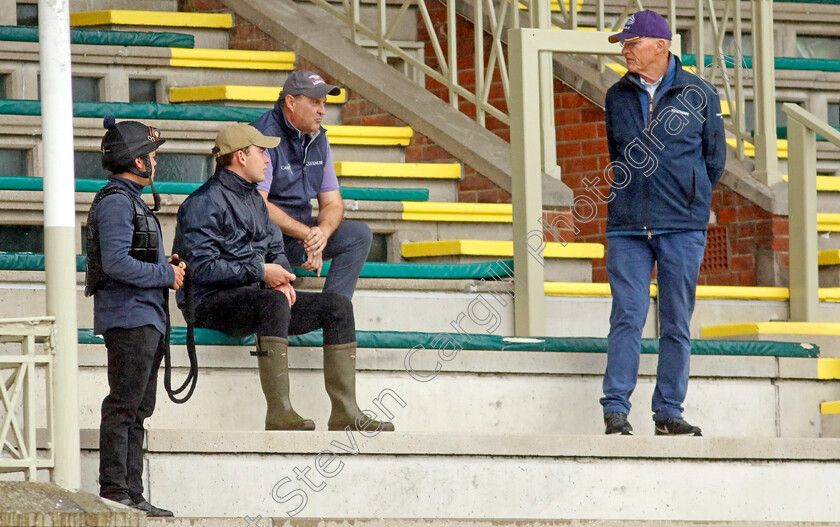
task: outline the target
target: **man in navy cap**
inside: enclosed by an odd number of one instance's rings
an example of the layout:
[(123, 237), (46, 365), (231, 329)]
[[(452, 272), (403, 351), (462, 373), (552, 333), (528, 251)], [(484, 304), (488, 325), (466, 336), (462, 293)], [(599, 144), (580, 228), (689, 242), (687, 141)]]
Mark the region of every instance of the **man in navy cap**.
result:
[[(336, 293), (351, 298), (371, 245), (372, 233), (366, 224), (356, 221), (343, 221), (344, 208), (326, 130), (321, 125), (325, 110), (327, 95), (340, 95), (340, 88), (326, 83), (321, 76), (311, 71), (297, 70), (289, 75), (274, 108), (250, 124), (264, 134), (283, 138), (279, 146), (267, 150), (271, 163), (265, 179), (257, 188), (266, 201), (270, 217), (282, 229), (288, 258), (292, 265), (299, 265), (320, 275), (324, 260), (332, 260), (323, 291)], [(312, 217), (311, 198), (317, 198), (319, 206), (318, 217)]]
[(605, 103), (606, 129), (613, 177), (608, 202), (607, 235), (608, 242), (607, 269), (613, 298), (608, 341), (608, 358), (601, 401), (607, 434), (633, 435), (628, 419), (630, 400), (638, 375), (642, 331), (648, 312), (650, 279), (655, 265), (657, 273), (659, 318), (659, 356), (652, 408), (656, 435), (701, 435), (701, 429), (686, 422), (682, 415), (688, 385), (690, 351), (690, 322), (694, 307), (696, 286), (704, 254), (713, 188), (722, 176), (727, 155), (723, 122), (717, 90), (701, 78), (683, 70), (679, 59), (670, 52), (672, 32), (663, 16), (646, 9), (629, 16), (622, 32), (609, 37), (610, 42), (621, 44), (629, 72), (608, 90)]

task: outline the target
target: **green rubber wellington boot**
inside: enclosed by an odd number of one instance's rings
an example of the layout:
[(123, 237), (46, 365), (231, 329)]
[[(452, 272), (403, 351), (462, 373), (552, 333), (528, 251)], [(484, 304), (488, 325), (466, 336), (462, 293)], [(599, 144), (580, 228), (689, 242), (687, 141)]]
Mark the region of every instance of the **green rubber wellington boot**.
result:
[(324, 371), (325, 385), (332, 404), (332, 409), (327, 428), (331, 431), (343, 430), (348, 426), (352, 429), (368, 431), (394, 431), (394, 425), (390, 422), (373, 420), (361, 413), (356, 401), (355, 386), (355, 363), (357, 342), (353, 342), (345, 344), (324, 346)]
[(287, 430), (315, 430), (315, 425), (313, 421), (302, 417), (293, 410), (289, 397), (288, 352), (288, 340), (281, 337), (263, 336), (258, 338), (257, 346), (258, 350), (258, 364), (261, 384), (267, 403), (267, 411), (265, 425), (265, 429), (270, 431)]

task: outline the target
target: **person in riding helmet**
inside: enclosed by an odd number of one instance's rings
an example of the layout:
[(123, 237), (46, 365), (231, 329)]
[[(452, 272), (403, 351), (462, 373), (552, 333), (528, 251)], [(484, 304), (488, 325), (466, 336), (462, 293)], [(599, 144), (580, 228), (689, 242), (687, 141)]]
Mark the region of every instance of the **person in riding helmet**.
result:
[[(169, 287), (176, 290), (183, 284), (184, 270), (166, 259), (159, 221), (141, 198), (143, 188), (154, 183), (156, 151), (164, 142), (158, 130), (136, 121), (116, 122), (112, 115), (104, 119), (106, 131), (101, 144), (102, 166), (111, 173), (107, 183), (94, 197), (87, 220), (87, 266), (85, 295), (94, 297), (94, 333), (104, 336), (107, 352), (107, 372), (110, 391), (101, 406), (99, 483), (101, 497), (147, 512), (147, 516), (173, 516), (172, 512), (154, 506), (144, 499), (142, 485), (144, 421), (153, 413), (156, 399), (157, 374), (167, 343), (165, 336), (168, 329), (167, 305)], [(159, 210), (159, 198), (155, 192), (155, 210)]]

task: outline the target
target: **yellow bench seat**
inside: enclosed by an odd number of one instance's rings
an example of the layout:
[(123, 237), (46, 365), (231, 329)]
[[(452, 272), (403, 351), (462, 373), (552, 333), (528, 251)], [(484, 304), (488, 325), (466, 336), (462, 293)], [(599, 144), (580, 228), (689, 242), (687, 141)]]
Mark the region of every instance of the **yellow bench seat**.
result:
[(215, 13), (200, 13), (126, 10), (100, 10), (98, 11), (76, 12), (70, 14), (70, 26), (75, 27), (113, 25), (171, 27), (218, 29), (228, 29), (234, 27), (231, 14)]
[[(177, 87), (171, 87), (169, 91), (169, 99), (170, 103), (193, 102), (222, 101), (274, 103), (282, 91), (282, 87), (256, 86), (230, 85), (213, 85), (211, 86)], [(341, 93), (335, 96), (327, 95), (327, 104), (342, 104), (346, 102), (347, 98), (346, 90), (342, 89)]]
[(229, 69), (252, 69), (286, 71), (293, 71), (296, 57), (293, 52), (246, 50), (216, 49), (206, 49), (170, 48), (171, 54), (170, 65), (174, 67), (183, 67)]
[(461, 165), (457, 163), (399, 163), (343, 161), (334, 163), (337, 176), (352, 177), (376, 178), (425, 179), (444, 179), (459, 180), (461, 176)]
[[(441, 256), (462, 256), (513, 257), (514, 248), (513, 241), (461, 240), (442, 240), (444, 241), (404, 242), (401, 247), (403, 257), (407, 258)], [(604, 246), (598, 243), (569, 243), (565, 244), (548, 242), (543, 251), (543, 258), (575, 258), (592, 259), (603, 258), (605, 253)]]

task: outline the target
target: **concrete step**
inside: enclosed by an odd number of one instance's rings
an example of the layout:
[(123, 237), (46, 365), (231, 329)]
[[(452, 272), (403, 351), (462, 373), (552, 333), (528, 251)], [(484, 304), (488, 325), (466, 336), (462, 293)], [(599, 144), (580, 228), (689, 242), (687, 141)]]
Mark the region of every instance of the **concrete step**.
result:
[(840, 401), (825, 401), (820, 406), (820, 437), (829, 438), (840, 438)]
[[(818, 193), (817, 210), (824, 213), (840, 213), (840, 177), (836, 176), (817, 176), (817, 189)], [(788, 174), (781, 175), (786, 182), (788, 179)]]
[(840, 287), (840, 249), (829, 251), (819, 251), (818, 257), (819, 271), (819, 283), (820, 287)]
[(174, 12), (178, 11), (178, 4), (177, 0), (70, 0), (70, 7), (71, 13), (76, 12), (81, 12), (105, 10), (110, 9), (125, 10), (130, 9), (148, 11), (163, 11)]
[(351, 186), (384, 186), (390, 188), (413, 188), (420, 187), (429, 189), (429, 200), (435, 202), (454, 202), (458, 200), (458, 184), (462, 176), (462, 166), (458, 163), (398, 163), (338, 161), (334, 165), (342, 185)]
[(821, 357), (840, 357), (840, 345), (837, 340), (840, 335), (840, 324), (828, 322), (799, 322), (773, 321), (771, 322), (761, 322), (735, 323), (711, 325), (701, 327), (700, 334), (702, 338), (717, 338), (743, 340), (800, 342), (804, 341), (816, 344), (820, 347)]
[[(240, 107), (251, 107), (269, 109), (273, 108), (282, 91), (282, 86), (275, 87), (269, 86), (216, 85), (212, 86), (170, 87), (167, 103), (188, 104), (203, 104)], [(328, 95), (324, 124), (341, 124), (341, 105), (347, 101), (347, 91), (342, 88), (342, 93), (337, 96)]]
[[(125, 46), (111, 46), (72, 44), (71, 49), (73, 75), (100, 78), (103, 85), (106, 101), (129, 102), (129, 79), (137, 78), (158, 80), (159, 88), (158, 102), (164, 102), (170, 87), (184, 86), (238, 84), (265, 86), (284, 82), (287, 71), (294, 69), (295, 53), (262, 51), (186, 49)], [(38, 100), (37, 83), (39, 68), (39, 48), (37, 42), (3, 42), (0, 58), (9, 68), (17, 71), (7, 79), (7, 98)]]
[[(451, 322), (464, 319), (468, 310), (473, 310), (474, 321), (466, 331), (513, 335), (513, 308), (507, 296), (521, 286), (515, 282), (500, 282), (495, 289), (473, 285), (468, 290), (452, 291), (434, 289), (418, 291), (408, 285), (402, 290), (384, 289), (357, 290), (354, 296), (357, 329), (376, 331), (454, 331)], [(608, 294), (596, 291), (573, 291), (557, 293), (550, 290), (545, 298), (546, 320), (546, 336), (571, 337), (605, 337), (608, 331), (611, 300)], [(752, 323), (757, 320), (783, 320), (789, 318), (788, 302), (781, 300), (741, 300), (729, 298), (701, 298), (697, 302), (691, 326), (691, 338), (701, 338), (701, 327), (723, 324)], [(0, 318), (41, 315), (45, 309), (43, 271), (2, 271), (0, 277)], [(92, 327), (92, 300), (82, 295), (83, 273), (77, 273), (79, 327)], [(656, 299), (652, 298), (643, 337), (656, 337)], [(840, 304), (823, 302), (821, 306), (828, 318), (840, 319)], [(177, 310), (173, 310), (173, 325), (183, 326), (184, 322)], [(823, 356), (834, 357), (830, 340), (823, 349)], [(791, 339), (798, 342), (808, 342), (814, 335), (806, 334)], [(603, 289), (603, 284), (574, 284), (599, 289)]]
[(239, 518), (150, 518), (146, 520), (147, 527), (244, 527), (341, 527), (345, 527), (349, 524), (358, 527), (493, 527), (501, 525), (508, 527), (649, 527), (653, 526), (670, 527), (826, 527), (835, 524), (822, 522), (749, 522), (678, 520), (534, 520), (499, 519), (356, 519), (339, 518), (333, 519), (314, 518), (310, 519), (300, 518), (293, 519), (267, 518), (258, 515)]
[(66, 527), (83, 527), (95, 525), (107, 525), (111, 527), (132, 527), (144, 525), (145, 516), (143, 512), (100, 498), (98, 494), (75, 490), (69, 491), (53, 483), (30, 481), (15, 481), (12, 474), (2, 474), (0, 485), (0, 525), (7, 527), (16, 527), (31, 526), (35, 527), (59, 525)]
[[(462, 350), (443, 360), (437, 348), (362, 348), (357, 353), (357, 399), (361, 407), (382, 416), (392, 413), (397, 432), (458, 433), (603, 434), (602, 410), (599, 401), (606, 358), (605, 353)], [(692, 360), (692, 375), (685, 407), (685, 417), (702, 428), (705, 436), (817, 438), (821, 436), (820, 403), (840, 399), (840, 381), (820, 377), (837, 366), (833, 359), (756, 356), (695, 355)], [(266, 407), (258, 380), (257, 364), (246, 346), (201, 346), (197, 349), (200, 374), (195, 393), (185, 406), (169, 402), (159, 380), (157, 408), (148, 425), (154, 429), (208, 430), (263, 430)], [(290, 352), (291, 399), (298, 413), (314, 420), (318, 430), (325, 430), (331, 407), (323, 383), (321, 348), (293, 347)], [(101, 402), (108, 392), (105, 345), (80, 344), (79, 417), (82, 428), (98, 428)], [(638, 437), (654, 435), (649, 409), (655, 383), (656, 355), (642, 354), (638, 387), (630, 399), (636, 409), (629, 417)], [(187, 372), (187, 354), (183, 345), (173, 346), (173, 385), (180, 385)], [(732, 427), (732, 400), (745, 401), (736, 427)]]
[(78, 28), (135, 31), (163, 31), (189, 33), (195, 36), (195, 44), (197, 48), (224, 49), (228, 47), (228, 32), (233, 26), (233, 16), (227, 13), (196, 13), (107, 9), (109, 10), (75, 12), (70, 14), (70, 26)]
[[(840, 504), (830, 499), (830, 489), (840, 475), (840, 440), (803, 440), (715, 438), (637, 438), (593, 436), (509, 434), (380, 434), (367, 438), (356, 432), (190, 432), (151, 429), (147, 436), (147, 491), (152, 501), (173, 510), (179, 517), (229, 517), (245, 525), (245, 517), (279, 518), (282, 526), (291, 517), (319, 519), (319, 526), (339, 517), (355, 524), (357, 519), (382, 518), (391, 527), (390, 518), (421, 519), (469, 518), (475, 520), (498, 518), (537, 520), (574, 519), (614, 521), (639, 517), (649, 521), (756, 522), (831, 522), (840, 516)], [(82, 488), (94, 488), (98, 456), (94, 434), (82, 434)]]
[[(350, 161), (358, 160), (397, 163), (404, 161), (404, 148), (410, 142), (413, 131), (408, 127), (390, 127), (326, 125), (335, 159)], [(145, 123), (160, 129), (167, 142), (160, 154), (198, 154), (206, 157), (211, 164), (209, 154), (219, 130), (230, 125), (232, 121), (210, 121), (139, 118)], [(19, 115), (3, 114), (4, 124), (0, 129), (0, 139), (11, 148), (39, 151), (41, 144), (41, 124), (39, 115)], [(76, 151), (98, 152), (103, 131), (101, 117), (76, 117), (74, 121), (74, 147)], [(43, 169), (40, 157), (33, 154), (29, 174), (41, 174)], [(36, 204), (36, 208), (44, 207)], [(364, 186), (377, 186), (368, 184)]]
[[(498, 241), (457, 239), (419, 242), (404, 242), (401, 246), (401, 255), (408, 260), (423, 263), (473, 263), (513, 258), (514, 241)], [(593, 243), (569, 243), (565, 244), (550, 242), (541, 247), (527, 246), (528, 252), (544, 264), (545, 281), (590, 282), (592, 273), (592, 259), (604, 258), (604, 245)]]

